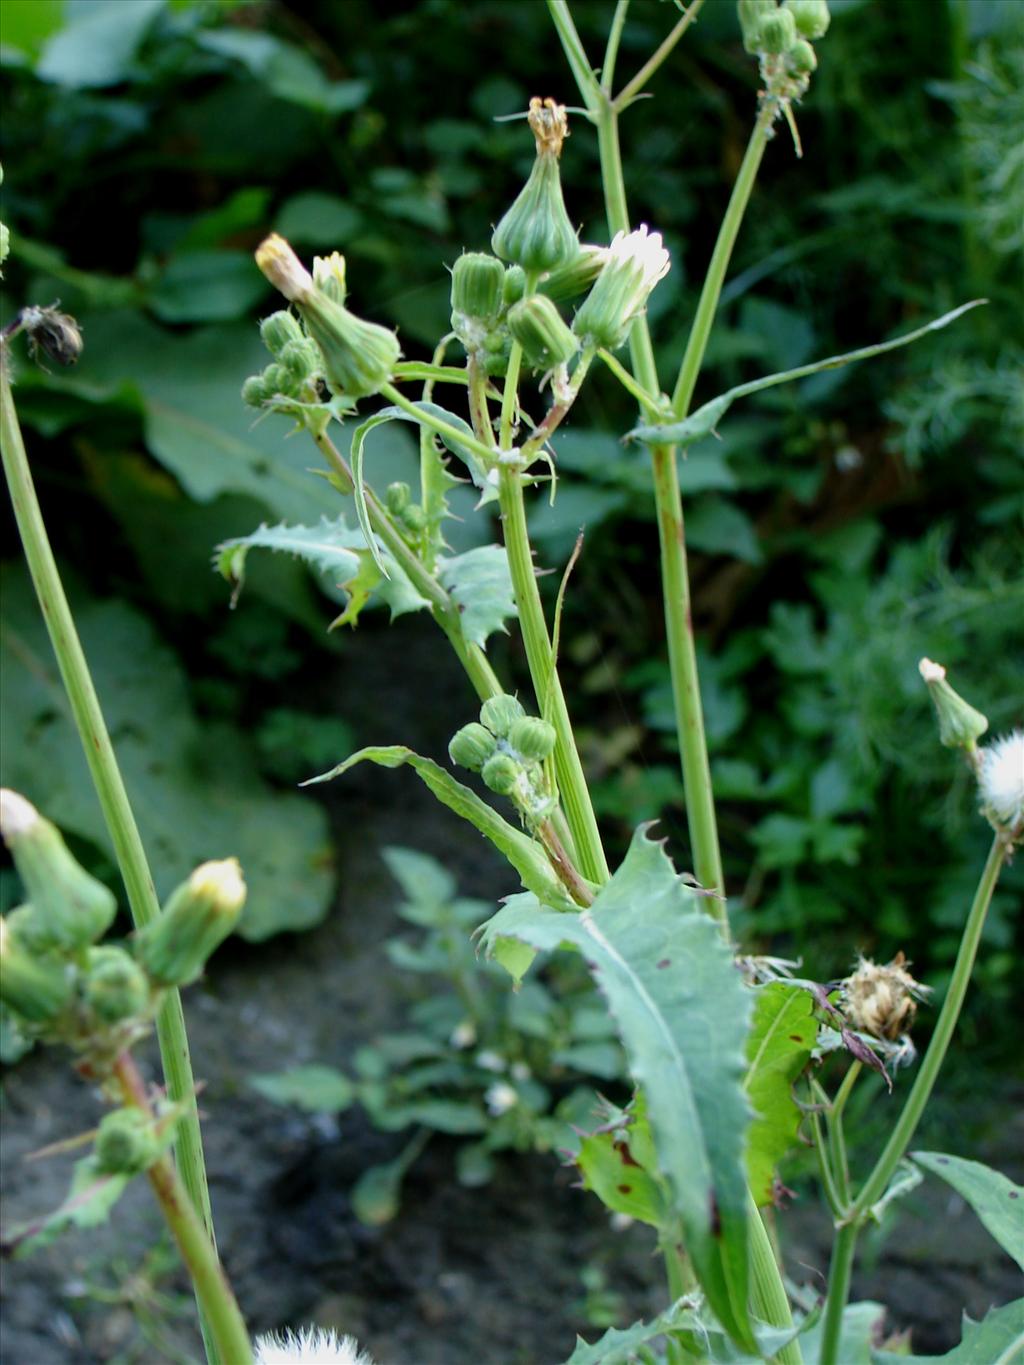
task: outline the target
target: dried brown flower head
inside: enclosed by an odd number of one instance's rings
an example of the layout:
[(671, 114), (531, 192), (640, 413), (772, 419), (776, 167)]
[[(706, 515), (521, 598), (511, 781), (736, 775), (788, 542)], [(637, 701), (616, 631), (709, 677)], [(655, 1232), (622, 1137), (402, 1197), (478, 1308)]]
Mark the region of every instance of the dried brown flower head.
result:
[(907, 969), (909, 965), (903, 953), (899, 951), (889, 964), (883, 966), (865, 958), (860, 959), (855, 970), (842, 984), (842, 1007), (847, 1019), (854, 1028), (875, 1037), (893, 1041), (910, 1030), (916, 1013), (917, 1001), (927, 995), (929, 989), (917, 982)]

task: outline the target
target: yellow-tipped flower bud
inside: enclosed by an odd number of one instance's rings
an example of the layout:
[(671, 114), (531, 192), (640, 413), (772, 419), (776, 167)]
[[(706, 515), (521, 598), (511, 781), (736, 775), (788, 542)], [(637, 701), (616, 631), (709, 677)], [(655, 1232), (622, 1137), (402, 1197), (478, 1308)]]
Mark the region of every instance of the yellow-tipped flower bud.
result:
[(312, 274), (317, 287), (339, 305), (344, 305), (347, 295), (347, 275), (345, 258), (340, 252), (334, 252), (326, 258), (314, 257)]
[(528, 272), (541, 272), (554, 270), (574, 260), (579, 251), (578, 238), (566, 211), (560, 182), (559, 159), (563, 142), (569, 131), (565, 108), (551, 99), (533, 98), (530, 103), (528, 119), (535, 138), (537, 155), (528, 181), (495, 230), (492, 239), (492, 250), (502, 259), (520, 265)]
[(552, 300), (542, 295), (533, 295), (513, 305), (508, 312), (507, 323), (513, 338), (522, 346), (525, 357), (532, 368), (545, 371), (567, 363), (579, 349), (579, 341), (562, 318)]
[(142, 1172), (154, 1164), (162, 1153), (164, 1143), (155, 1127), (154, 1120), (142, 1110), (134, 1107), (126, 1107), (109, 1112), (100, 1123), (95, 1140), (95, 1157), (98, 1170), (104, 1173), (131, 1176)]
[(305, 338), (300, 324), (293, 314), (286, 310), (278, 310), (260, 322), (260, 334), (264, 343), (275, 358), (279, 357), (285, 346), (292, 342), (302, 342)]
[(608, 257), (593, 288), (576, 313), (572, 329), (585, 345), (614, 350), (626, 341), (633, 322), (645, 309), (649, 296), (657, 284), (669, 271), (671, 264), (669, 253), (664, 247), (660, 233), (650, 233), (645, 224), (630, 233), (620, 232), (615, 235), (608, 251)]
[(977, 740), (988, 730), (988, 721), (985, 716), (967, 703), (946, 681), (946, 671), (944, 667), (924, 657), (919, 664), (919, 671), (929, 690), (938, 713), (940, 741), (944, 746), (954, 748), (960, 747), (969, 751), (975, 749)]
[[(329, 387), (334, 391), (356, 398), (373, 395), (389, 380), (401, 353), (397, 335), (387, 328), (357, 318), (317, 283), (301, 263), (288, 243), (277, 234), (271, 234), (256, 251), (256, 262), (266, 277), (297, 309), (323, 357), (323, 373)], [(336, 278), (339, 268), (336, 261), (330, 276)]]
[(108, 1024), (142, 1016), (146, 1011), (151, 999), (151, 987), (145, 974), (127, 951), (115, 946), (105, 946), (90, 949), (84, 991), (86, 1002), (100, 1020)]
[(495, 752), (482, 767), (481, 776), (486, 786), (497, 794), (506, 795), (512, 792), (518, 783), (521, 771), (520, 766), (508, 753)]
[(481, 707), (480, 722), (497, 738), (506, 738), (513, 724), (527, 713), (517, 698), (509, 694), (499, 694), (486, 700)]
[(235, 926), (245, 901), (246, 889), (238, 860), (232, 858), (202, 864), (172, 894), (158, 917), (140, 930), (135, 941), (136, 956), (152, 980), (162, 985), (184, 985), (196, 979), (201, 973), (209, 956)]
[(26, 949), (22, 940), (12, 930), (10, 922), (11, 917), (0, 919), (0, 1001), (22, 1019), (36, 1025), (48, 1023), (57, 1017), (69, 1002), (71, 991), (67, 965), (52, 954), (34, 954)]
[(83, 869), (67, 848), (57, 828), (41, 816), (32, 804), (16, 792), (4, 788), (0, 793), (0, 831), (10, 850), (32, 905), (37, 942), (57, 949), (73, 951), (99, 940), (116, 915), (116, 899), (109, 889)]
[(480, 724), (473, 722), (462, 727), (453, 737), (449, 745), (449, 755), (453, 763), (478, 773), (495, 751), (496, 742), (491, 733)]
[(798, 33), (805, 39), (816, 40), (824, 36), (830, 25), (830, 15), (827, 0), (784, 0), (784, 7), (792, 13)]
[(508, 742), (526, 761), (543, 761), (553, 752), (556, 742), (556, 733), (553, 726), (542, 719), (534, 717), (523, 717), (513, 724), (508, 736)]

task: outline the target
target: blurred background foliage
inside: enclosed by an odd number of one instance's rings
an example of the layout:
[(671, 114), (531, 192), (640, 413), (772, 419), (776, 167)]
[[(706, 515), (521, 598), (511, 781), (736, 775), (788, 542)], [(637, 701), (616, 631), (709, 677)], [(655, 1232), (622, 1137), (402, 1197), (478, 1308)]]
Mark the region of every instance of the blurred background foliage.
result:
[[(131, 782), (151, 797), (158, 878), (174, 882), (231, 826), (255, 887), (244, 931), (254, 938), (316, 922), (330, 903), (330, 852), (323, 808), (287, 789), (300, 776), (335, 762), (351, 741), (344, 718), (313, 707), (303, 678), (352, 646), (323, 630), (334, 611), (302, 569), (275, 556), (256, 563), (238, 611), (209, 567), (213, 545), (265, 521), (307, 520), (336, 510), (331, 489), (304, 471), (316, 458), (277, 416), (256, 424), (237, 396), (242, 380), (266, 361), (253, 323), (275, 305), (250, 253), (271, 226), (306, 254), (343, 249), (358, 311), (398, 325), (407, 357), (425, 357), (449, 324), (446, 269), (463, 248), (481, 249), (530, 168), (533, 147), (520, 121), (494, 122), (539, 94), (576, 102), (562, 55), (541, 0), (302, 0), (5, 0), (2, 36), (5, 86), (3, 219), (13, 230), (4, 309), (59, 299), (82, 323), (86, 354), (70, 376), (20, 366), (18, 401), (58, 555), (69, 570)], [(834, 17), (800, 121), (802, 162), (783, 131), (769, 150), (735, 256), (697, 401), (750, 377), (898, 334), (973, 296), (991, 300), (951, 329), (883, 360), (766, 392), (742, 405), (681, 464), (714, 776), (737, 929), (756, 947), (801, 957), (819, 978), (841, 974), (856, 948), (885, 958), (902, 946), (935, 985), (948, 968), (987, 840), (966, 778), (939, 744), (915, 661), (934, 656), (998, 732), (1024, 721), (1021, 247), (1024, 243), (1024, 7), (1016, 0), (830, 0)], [(533, 509), (540, 562), (561, 569), (581, 523), (588, 531), (563, 623), (563, 659), (600, 811), (616, 857), (639, 819), (662, 818), (681, 866), (688, 860), (664, 643), (646, 455), (618, 443), (635, 418), (622, 392), (599, 373), (557, 443), (562, 477), (556, 504)], [(700, 20), (622, 123), (632, 217), (664, 232), (675, 262), (650, 309), (668, 388), (756, 106), (756, 66), (742, 51), (733, 0), (707, 0)], [(16, 561), (7, 576), (3, 612), (7, 705), (3, 771), (83, 841), (103, 847), (76, 748), (51, 687), (54, 672)], [(584, 240), (606, 242), (595, 135), (579, 117), (562, 159), (566, 199)], [(1011, 990), (1019, 866), (995, 898), (971, 1028)], [(635, 0), (623, 37), (620, 80), (637, 69), (677, 17), (670, 3)], [(374, 482), (409, 476), (415, 449), (396, 423), (376, 437)], [(601, 53), (613, 5), (581, 0), (573, 8), (592, 61)], [(516, 645), (498, 643), (497, 663), (511, 683), (529, 685)], [(460, 549), (494, 531), (454, 524)]]

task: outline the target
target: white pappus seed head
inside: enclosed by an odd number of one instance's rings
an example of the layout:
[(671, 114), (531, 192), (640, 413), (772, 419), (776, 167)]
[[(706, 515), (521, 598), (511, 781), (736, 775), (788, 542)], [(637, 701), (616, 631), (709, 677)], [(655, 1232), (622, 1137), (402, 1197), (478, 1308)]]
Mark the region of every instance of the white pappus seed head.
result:
[(979, 786), (984, 806), (999, 823), (1012, 828), (1024, 822), (1024, 731), (1018, 730), (982, 748), (980, 752)]
[(304, 1328), (297, 1332), (270, 1333), (256, 1338), (254, 1345), (255, 1365), (373, 1365), (371, 1358), (360, 1350), (355, 1339), (349, 1336), (339, 1337), (332, 1331), (315, 1328)]

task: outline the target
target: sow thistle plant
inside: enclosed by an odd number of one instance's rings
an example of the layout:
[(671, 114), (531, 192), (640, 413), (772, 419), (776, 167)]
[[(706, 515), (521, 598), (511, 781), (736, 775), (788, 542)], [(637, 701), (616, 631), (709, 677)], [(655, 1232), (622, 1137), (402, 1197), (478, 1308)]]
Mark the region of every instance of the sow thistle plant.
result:
[[(952, 689), (941, 666), (923, 659), (920, 671), (937, 707), (940, 742), (960, 750), (979, 781), (979, 806), (994, 834), (929, 1045), (918, 1063), (909, 1031), (926, 996), (902, 950), (885, 966), (862, 959), (840, 983), (796, 977), (794, 964), (743, 955), (731, 936), (697, 675), (677, 460), (693, 442), (715, 431), (734, 403), (763, 389), (891, 351), (955, 320), (973, 302), (903, 336), (742, 384), (690, 410), (729, 261), (765, 150), (784, 119), (799, 153), (794, 107), (809, 91), (829, 22), (827, 0), (738, 0), (743, 46), (758, 62), (761, 87), (753, 130), (706, 274), (674, 388), (664, 392), (644, 310), (672, 263), (658, 231), (629, 221), (618, 124), (702, 8), (695, 0), (641, 70), (615, 94), (615, 72), (628, 0), (620, 0), (600, 66), (587, 55), (565, 0), (548, 6), (600, 153), (609, 245), (579, 242), (558, 172), (569, 128), (567, 109), (553, 98), (533, 98), (526, 116), (537, 154), (527, 182), (495, 228), (488, 253), (476, 242), (451, 265), (451, 328), (428, 361), (404, 359), (396, 332), (350, 308), (345, 259), (337, 252), (306, 267), (282, 236), (268, 236), (255, 262), (288, 304), (260, 325), (271, 361), (241, 389), (252, 408), (285, 414), (317, 444), (329, 483), (353, 510), (315, 526), (268, 526), (219, 546), (216, 565), (238, 592), (253, 548), (293, 553), (346, 588), (350, 600), (333, 625), (354, 623), (372, 596), (398, 613), (428, 609), (454, 650), (478, 699), (454, 714), (448, 766), (388, 741), (350, 755), (311, 783), (338, 778), (359, 762), (411, 768), (436, 797), (502, 852), (520, 885), (476, 930), (475, 944), (521, 987), (539, 954), (567, 954), (590, 975), (622, 1046), (634, 1090), (622, 1106), (604, 1100), (570, 1152), (584, 1185), (614, 1214), (649, 1224), (666, 1268), (667, 1304), (658, 1317), (577, 1345), (569, 1361), (755, 1361), (818, 1365), (906, 1358), (882, 1345), (875, 1314), (847, 1302), (859, 1231), (927, 1172), (945, 1179), (973, 1206), (1004, 1249), (1021, 1261), (1018, 1189), (997, 1173), (957, 1156), (908, 1150), (954, 1034), (998, 873), (1024, 835), (1024, 735), (980, 746), (988, 721)], [(82, 1180), (119, 1184), (144, 1171), (157, 1192), (195, 1283), (210, 1361), (358, 1360), (355, 1344), (311, 1333), (250, 1343), (212, 1244), (192, 1081), (176, 988), (193, 979), (241, 906), (242, 877), (231, 861), (199, 869), (161, 910), (155, 905), (139, 840), (41, 521), (11, 399), (7, 355), (18, 330), (54, 354), (52, 310), (25, 310), (4, 336), (3, 457), (25, 550), (115, 845), (137, 929), (129, 946), (101, 944), (113, 906), (86, 883), (52, 829), (14, 797), (4, 828), (31, 900), (4, 924), (4, 1000), (33, 1036), (67, 1044), (118, 1104), (99, 1128)], [(649, 827), (640, 827), (614, 871), (601, 838), (559, 671), (560, 624), (571, 560), (548, 620), (527, 528), (526, 497), (557, 496), (557, 459), (550, 440), (599, 368), (637, 402), (638, 424), (625, 437), (650, 449), (667, 637), (694, 875), (680, 875)], [(767, 1220), (781, 1196), (778, 1165), (800, 1140), (813, 1143), (836, 1234), (823, 1301), (789, 1293)], [(843, 1116), (865, 1066), (902, 1091), (905, 1065), (916, 1068), (884, 1149), (866, 1174), (850, 1170)], [(420, 488), (372, 486), (369, 436), (389, 421), (411, 422), (419, 434)], [(455, 556), (444, 538), (449, 492), (459, 479), (473, 482), (484, 514), (496, 505), (503, 541)], [(1020, 1342), (1021, 1301), (966, 1323), (958, 1360), (996, 1360)], [(511, 694), (487, 658), (487, 639), (514, 621), (530, 672), (532, 696)], [(156, 1017), (168, 1091), (155, 1105), (130, 1064), (130, 1047)], [(516, 1074), (487, 1081), (483, 1104), (497, 1123), (514, 1107)], [(90, 1196), (83, 1220), (78, 1188), (47, 1229), (105, 1216), (103, 1198)], [(423, 1140), (417, 1135), (375, 1187), (391, 1197)], [(452, 1047), (474, 1042), (482, 1018), (457, 1021)], [(172, 1141), (188, 1197), (179, 1196), (166, 1150)], [(347, 443), (335, 444), (334, 425), (348, 424)]]

